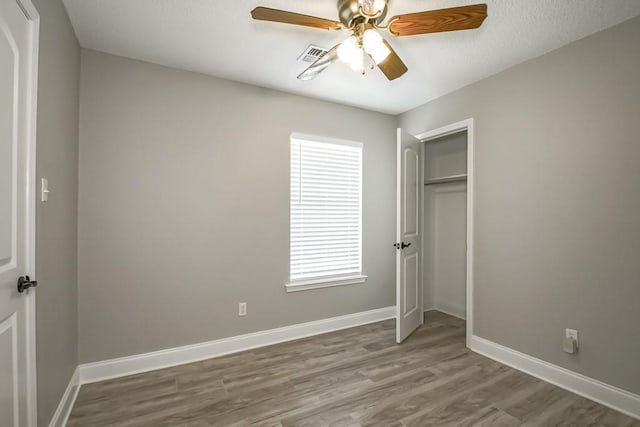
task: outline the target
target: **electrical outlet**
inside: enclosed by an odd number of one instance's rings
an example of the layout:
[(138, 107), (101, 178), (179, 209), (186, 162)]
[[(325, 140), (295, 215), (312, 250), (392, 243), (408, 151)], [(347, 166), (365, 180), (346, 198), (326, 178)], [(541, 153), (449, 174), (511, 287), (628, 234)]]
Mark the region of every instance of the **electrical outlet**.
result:
[(245, 302), (240, 302), (238, 306), (238, 315), (241, 316), (246, 316), (247, 314), (247, 303)]
[(579, 343), (578, 336), (578, 331), (576, 330), (567, 328), (565, 332), (565, 337), (567, 338), (571, 338), (575, 341), (576, 345), (577, 348), (578, 346), (578, 341)]

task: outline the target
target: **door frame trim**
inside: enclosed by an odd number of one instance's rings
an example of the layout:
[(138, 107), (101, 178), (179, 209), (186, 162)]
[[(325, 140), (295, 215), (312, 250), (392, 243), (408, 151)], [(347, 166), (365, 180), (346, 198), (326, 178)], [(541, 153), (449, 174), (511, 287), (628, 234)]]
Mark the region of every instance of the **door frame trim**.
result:
[[(26, 222), (25, 269), (32, 277), (36, 279), (36, 150), (38, 75), (39, 43), (40, 15), (31, 0), (15, 0), (30, 23), (30, 36), (28, 58), (27, 98), (26, 113), (27, 132), (26, 139), (27, 146), (26, 153), (26, 203), (25, 210)], [(36, 340), (36, 300), (35, 291), (23, 296), (26, 300), (26, 319), (27, 341), (26, 345), (27, 361), (26, 377), (27, 391), (27, 425), (33, 427), (37, 426), (37, 395)]]
[(466, 243), (467, 248), (466, 255), (466, 346), (470, 348), (474, 329), (473, 325), (474, 279), (473, 269), (474, 265), (474, 192), (475, 178), (474, 171), (475, 167), (474, 122), (474, 118), (470, 118), (455, 123), (417, 134), (415, 137), (425, 143), (431, 140), (457, 133), (467, 131), (467, 220)]

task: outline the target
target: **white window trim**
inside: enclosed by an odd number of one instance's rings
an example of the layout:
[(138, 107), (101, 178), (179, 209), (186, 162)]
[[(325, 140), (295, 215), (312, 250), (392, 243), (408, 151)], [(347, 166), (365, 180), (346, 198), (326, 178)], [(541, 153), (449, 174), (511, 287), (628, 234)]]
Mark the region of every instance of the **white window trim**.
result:
[(318, 136), (294, 132), (290, 135), (290, 139), (299, 139), (314, 142), (322, 143), (337, 144), (362, 148), (364, 147), (364, 144), (360, 142), (341, 139), (329, 137)]
[[(368, 276), (364, 274), (364, 260), (362, 257), (362, 271), (358, 274), (353, 274), (329, 277), (322, 277), (286, 283), (285, 288), (287, 293), (332, 287), (358, 284), (365, 283)], [(292, 132), (289, 139), (298, 139), (322, 143), (326, 143), (339, 144), (363, 148), (364, 144), (360, 142), (328, 137), (312, 135), (302, 133)], [(361, 189), (363, 195), (364, 192), (364, 173), (362, 176)], [(364, 211), (361, 203), (361, 221), (364, 222)], [(362, 234), (361, 239), (362, 246), (365, 238)], [(360, 250), (364, 250), (363, 245)], [(363, 154), (363, 163), (364, 161), (364, 152)], [(363, 170), (365, 165), (362, 165)]]
[(327, 278), (321, 278), (289, 283), (285, 285), (286, 292), (294, 292), (315, 289), (348, 285), (364, 283), (368, 277), (368, 276), (361, 274), (357, 275), (352, 275)]

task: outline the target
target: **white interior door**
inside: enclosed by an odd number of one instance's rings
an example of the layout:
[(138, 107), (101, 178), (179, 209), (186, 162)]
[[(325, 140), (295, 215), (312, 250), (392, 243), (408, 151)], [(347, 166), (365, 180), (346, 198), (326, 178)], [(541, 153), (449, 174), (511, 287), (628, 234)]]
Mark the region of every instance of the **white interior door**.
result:
[(0, 426), (35, 426), (35, 396), (34, 313), (34, 289), (18, 292), (17, 283), (20, 276), (27, 276), (33, 268), (33, 247), (31, 239), (33, 235), (33, 177), (33, 153), (32, 98), (34, 87), (34, 57), (31, 43), (36, 43), (32, 24), (16, 0), (1, 0), (0, 5)]
[(422, 296), (422, 266), (421, 257), (422, 231), (423, 155), (423, 145), (419, 140), (398, 128), (397, 141), (397, 227), (396, 258), (396, 339), (399, 344), (423, 323)]

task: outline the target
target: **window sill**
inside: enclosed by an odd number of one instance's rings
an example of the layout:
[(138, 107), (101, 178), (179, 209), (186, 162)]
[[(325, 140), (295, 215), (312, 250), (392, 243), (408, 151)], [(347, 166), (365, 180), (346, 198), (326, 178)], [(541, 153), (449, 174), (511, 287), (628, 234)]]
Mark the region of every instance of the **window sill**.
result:
[(289, 283), (285, 285), (286, 292), (294, 292), (315, 289), (348, 285), (363, 283), (365, 282), (368, 276), (364, 275), (352, 275), (348, 276), (309, 280), (299, 282)]

